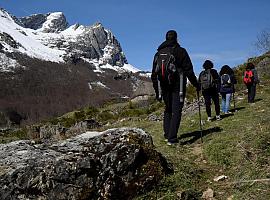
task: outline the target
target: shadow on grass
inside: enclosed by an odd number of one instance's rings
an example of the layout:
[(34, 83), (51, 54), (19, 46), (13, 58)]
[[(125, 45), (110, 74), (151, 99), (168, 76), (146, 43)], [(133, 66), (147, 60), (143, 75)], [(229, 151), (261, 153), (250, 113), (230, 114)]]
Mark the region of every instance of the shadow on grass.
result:
[(247, 107), (237, 107), (229, 110), (232, 112), (236, 112), (246, 108)]
[(254, 102), (262, 101), (264, 99), (261, 98), (257, 98), (259, 99), (255, 99)]
[[(180, 135), (181, 136), (177, 138), (180, 140), (184, 140), (186, 141), (180, 141), (180, 145), (182, 145), (191, 144), (195, 142), (199, 139), (201, 138), (201, 134), (202, 136), (203, 137), (209, 134), (217, 132), (221, 132), (223, 130), (219, 127), (212, 127), (214, 128), (205, 129), (207, 130), (202, 130), (202, 134), (200, 130), (191, 132), (189, 133), (187, 133)], [(186, 138), (187, 140), (185, 140)]]
[(230, 113), (226, 114), (224, 114), (220, 117), (223, 119), (234, 115), (234, 113)]

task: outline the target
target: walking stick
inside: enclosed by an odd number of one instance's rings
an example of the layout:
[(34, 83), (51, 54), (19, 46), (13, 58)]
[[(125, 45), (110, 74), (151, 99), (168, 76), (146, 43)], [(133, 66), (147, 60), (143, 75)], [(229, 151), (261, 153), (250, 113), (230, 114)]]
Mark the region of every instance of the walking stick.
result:
[(233, 84), (233, 100), (234, 108), (234, 112), (237, 112), (235, 104), (235, 89)]
[(201, 111), (200, 100), (199, 95), (199, 91), (197, 91), (197, 97), (199, 109), (199, 113), (200, 127), (200, 131), (201, 143), (203, 143), (203, 138), (202, 140), (203, 134), (202, 124)]

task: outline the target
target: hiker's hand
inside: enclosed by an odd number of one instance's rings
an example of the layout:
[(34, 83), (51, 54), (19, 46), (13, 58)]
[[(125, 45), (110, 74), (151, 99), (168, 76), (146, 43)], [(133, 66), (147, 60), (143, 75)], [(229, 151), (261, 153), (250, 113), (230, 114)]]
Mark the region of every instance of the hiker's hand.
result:
[(156, 100), (160, 102), (162, 101), (162, 95), (156, 94)]

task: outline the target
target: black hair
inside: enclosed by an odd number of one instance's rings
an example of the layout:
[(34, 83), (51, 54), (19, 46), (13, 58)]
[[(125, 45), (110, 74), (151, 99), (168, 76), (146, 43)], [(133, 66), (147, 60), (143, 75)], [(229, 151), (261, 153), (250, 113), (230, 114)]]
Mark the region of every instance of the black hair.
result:
[(250, 70), (255, 68), (254, 64), (250, 62), (248, 64), (247, 62), (246, 69), (250, 69)]
[(203, 65), (204, 70), (205, 69), (210, 69), (214, 67), (212, 66), (214, 66), (212, 61), (208, 60), (206, 60)]
[(223, 65), (220, 71), (220, 76), (224, 74), (230, 74), (228, 75), (234, 74), (234, 71), (232, 70), (233, 69), (228, 66), (228, 65), (224, 65), (224, 67)]
[(176, 41), (177, 39), (177, 32), (174, 30), (169, 30), (166, 34), (166, 40), (169, 41)]

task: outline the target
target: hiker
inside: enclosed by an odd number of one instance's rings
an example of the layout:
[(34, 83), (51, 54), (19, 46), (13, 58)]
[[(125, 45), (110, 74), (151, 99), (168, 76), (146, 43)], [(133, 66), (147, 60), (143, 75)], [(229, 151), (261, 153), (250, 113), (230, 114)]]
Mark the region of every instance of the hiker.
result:
[(236, 84), (237, 83), (234, 75), (234, 71), (228, 65), (224, 65), (221, 69), (219, 74), (220, 78), (220, 92), (222, 99), (221, 105), (221, 109), (222, 113), (226, 114), (230, 114), (231, 112), (229, 111), (231, 98), (232, 95), (235, 91), (234, 84)]
[(163, 99), (165, 104), (163, 127), (165, 140), (169, 146), (170, 145), (178, 143), (177, 135), (180, 124), (181, 118), (182, 108), (183, 108), (186, 90), (187, 77), (193, 86), (199, 89), (199, 85), (193, 70), (193, 66), (189, 56), (186, 50), (180, 46), (177, 40), (177, 31), (171, 30), (166, 33), (166, 40), (158, 47), (157, 52), (154, 57), (151, 77), (156, 95), (156, 99), (160, 101)]
[(209, 60), (206, 60), (203, 65), (204, 70), (199, 74), (199, 81), (202, 92), (205, 102), (206, 110), (208, 118), (206, 120), (210, 122), (212, 120), (211, 115), (211, 99), (213, 100), (215, 107), (216, 116), (216, 120), (221, 120), (220, 114), (219, 95), (219, 76), (217, 70), (213, 69), (213, 62)]
[(254, 103), (256, 92), (256, 85), (260, 82), (258, 76), (257, 71), (253, 63), (249, 62), (248, 64), (247, 62), (246, 71), (244, 72), (244, 76), (243, 80), (247, 87), (248, 91), (248, 103)]

